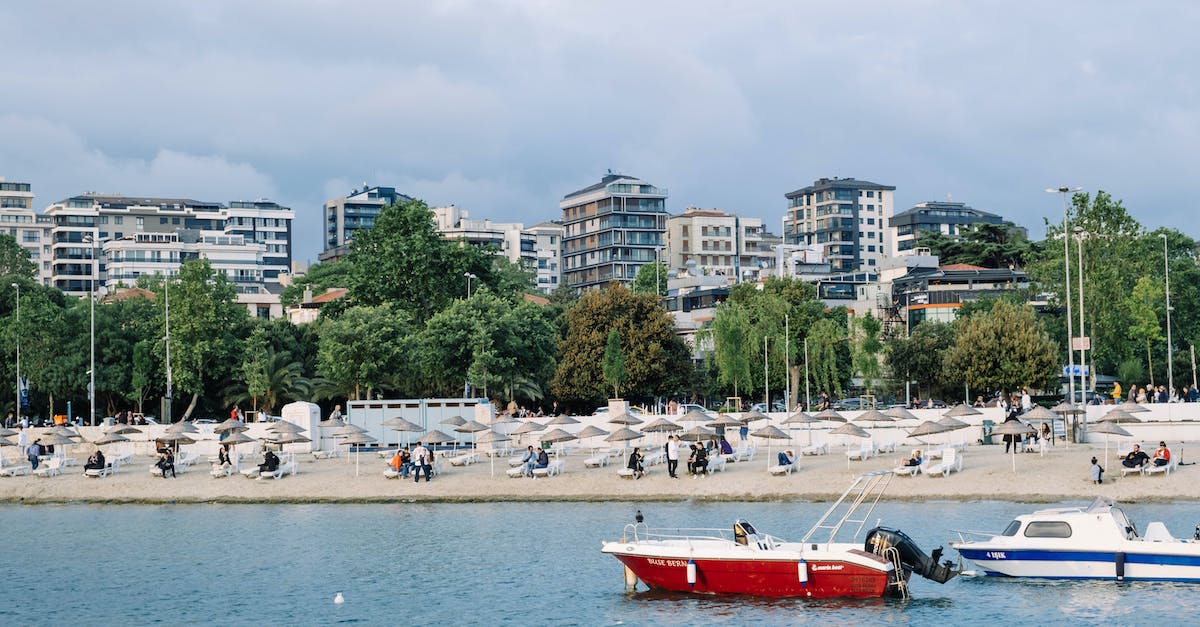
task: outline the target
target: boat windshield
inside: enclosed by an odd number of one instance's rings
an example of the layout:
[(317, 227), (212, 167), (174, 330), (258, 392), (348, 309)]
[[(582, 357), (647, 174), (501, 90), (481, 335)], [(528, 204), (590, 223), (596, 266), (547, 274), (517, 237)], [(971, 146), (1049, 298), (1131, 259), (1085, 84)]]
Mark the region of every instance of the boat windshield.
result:
[(1015, 536), (1021, 525), (1021, 522), (1018, 520), (1013, 520), (1006, 528), (1001, 535), (1006, 536)]

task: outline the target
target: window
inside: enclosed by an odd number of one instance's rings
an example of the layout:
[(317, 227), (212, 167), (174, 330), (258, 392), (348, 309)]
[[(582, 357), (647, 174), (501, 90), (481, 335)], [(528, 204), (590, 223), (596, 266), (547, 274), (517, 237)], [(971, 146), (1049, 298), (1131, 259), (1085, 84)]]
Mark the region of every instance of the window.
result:
[(122, 225), (124, 216), (114, 216), (113, 221), (114, 219), (114, 224), (118, 225)]
[(1027, 537), (1038, 538), (1069, 538), (1073, 534), (1070, 525), (1063, 521), (1040, 521), (1028, 523), (1023, 534)]
[(1006, 528), (1001, 535), (1009, 537), (1015, 536), (1020, 527), (1021, 524), (1019, 520), (1012, 520)]
[(868, 252), (876, 252), (875, 248), (877, 248), (873, 245), (868, 245), (867, 248)]
[(875, 223), (875, 218), (867, 218), (865, 222), (869, 225), (874, 225)]
[(144, 218), (142, 217), (137, 217), (136, 220), (136, 225), (138, 230), (142, 230), (144, 226)]
[(867, 191), (866, 194), (866, 196), (870, 198), (874, 198), (875, 196), (875, 192), (873, 191)]
[(873, 258), (871, 258), (867, 260), (868, 265), (872, 266), (876, 265), (876, 260)]
[(166, 217), (161, 217), (159, 218), (160, 222), (160, 225), (164, 225), (168, 224), (168, 218)]
[(172, 220), (172, 224), (175, 225), (176, 225), (180, 224), (180, 218), (176, 217), (173, 217)]
[(873, 232), (868, 232), (867, 234), (868, 238), (873, 239), (875, 238), (875, 233)]

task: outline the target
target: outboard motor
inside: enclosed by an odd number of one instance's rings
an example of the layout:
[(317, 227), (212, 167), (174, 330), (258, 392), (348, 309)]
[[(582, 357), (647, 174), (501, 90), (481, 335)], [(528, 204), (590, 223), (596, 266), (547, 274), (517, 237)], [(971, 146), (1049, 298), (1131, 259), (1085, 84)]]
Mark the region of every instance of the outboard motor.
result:
[(865, 551), (880, 555), (889, 548), (893, 547), (897, 549), (903, 567), (923, 577), (939, 583), (944, 583), (958, 575), (960, 571), (954, 568), (954, 564), (950, 559), (939, 565), (943, 549), (939, 547), (933, 551), (931, 555), (926, 555), (909, 536), (899, 530), (885, 527), (877, 527), (868, 532), (865, 542)]

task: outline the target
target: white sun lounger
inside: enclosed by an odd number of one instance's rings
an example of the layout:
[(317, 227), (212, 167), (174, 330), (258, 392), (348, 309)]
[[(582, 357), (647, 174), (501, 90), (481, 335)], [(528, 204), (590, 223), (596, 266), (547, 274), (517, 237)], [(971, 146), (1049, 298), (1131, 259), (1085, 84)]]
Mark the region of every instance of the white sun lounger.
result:
[(106, 464), (104, 468), (100, 468), (84, 469), (83, 476), (91, 478), (100, 478), (109, 476), (114, 470), (114, 466), (111, 464)]
[(943, 450), (942, 459), (940, 463), (930, 465), (923, 470), (924, 474), (929, 477), (940, 476), (944, 478), (953, 472), (959, 472), (962, 468), (962, 455), (954, 447), (948, 447)]
[(52, 458), (44, 465), (33, 471), (33, 475), (41, 477), (49, 477), (59, 475), (64, 464), (62, 458), (56, 458)]
[(465, 466), (479, 461), (480, 454), (476, 452), (468, 452), (449, 459), (451, 465), (456, 466)]
[(562, 473), (565, 464), (565, 460), (558, 459), (553, 461), (545, 468), (535, 468), (533, 471), (533, 479), (551, 477)]
[(1168, 475), (1175, 469), (1177, 462), (1174, 456), (1168, 463), (1168, 464), (1160, 466), (1156, 466), (1151, 462), (1144, 467), (1143, 474), (1147, 475), (1156, 474), (1161, 474)]
[(722, 455), (716, 455), (710, 458), (707, 468), (707, 472), (710, 474), (717, 472), (724, 471), (726, 468), (726, 456)]
[(781, 476), (790, 475), (795, 470), (797, 465), (795, 462), (791, 464), (783, 465), (774, 465), (768, 468), (769, 474), (776, 476)]
[(828, 454), (829, 448), (827, 443), (822, 443), (820, 444), (816, 444), (805, 447), (800, 450), (800, 455), (815, 456)]
[(865, 460), (875, 455), (876, 448), (872, 440), (864, 438), (857, 450), (852, 448), (847, 451), (847, 456), (849, 460)]
[(584, 466), (590, 468), (596, 468), (609, 465), (610, 456), (606, 453), (601, 453), (588, 458), (583, 461)]
[(914, 466), (902, 465), (898, 466), (893, 469), (893, 474), (897, 476), (916, 476), (916, 475), (924, 472), (929, 465), (929, 457), (923, 457), (920, 465)]
[(11, 477), (24, 475), (28, 475), (32, 470), (31, 466), (26, 463), (24, 464), (19, 464), (5, 467), (0, 470), (0, 476), (6, 476)]

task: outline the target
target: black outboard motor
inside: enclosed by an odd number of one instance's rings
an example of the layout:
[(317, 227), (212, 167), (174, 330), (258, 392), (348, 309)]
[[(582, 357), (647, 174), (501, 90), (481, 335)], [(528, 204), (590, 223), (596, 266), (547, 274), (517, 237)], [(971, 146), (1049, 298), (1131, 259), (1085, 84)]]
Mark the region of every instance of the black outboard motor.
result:
[(887, 548), (895, 547), (899, 553), (902, 566), (912, 572), (939, 583), (944, 583), (958, 575), (960, 571), (955, 569), (953, 561), (947, 560), (943, 564), (938, 563), (943, 551), (941, 546), (934, 550), (931, 555), (926, 555), (909, 536), (899, 530), (885, 527), (876, 527), (868, 532), (865, 542), (865, 550), (881, 556)]

